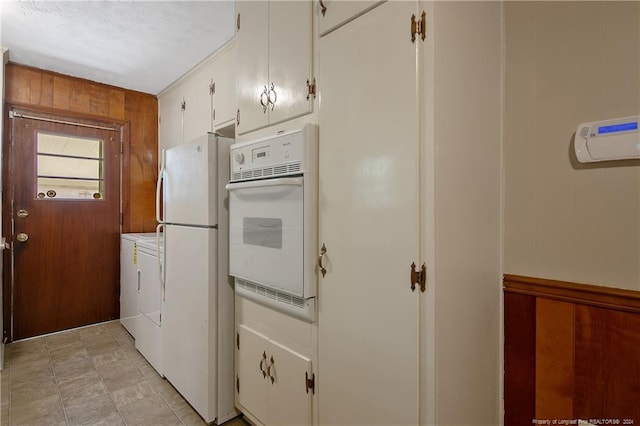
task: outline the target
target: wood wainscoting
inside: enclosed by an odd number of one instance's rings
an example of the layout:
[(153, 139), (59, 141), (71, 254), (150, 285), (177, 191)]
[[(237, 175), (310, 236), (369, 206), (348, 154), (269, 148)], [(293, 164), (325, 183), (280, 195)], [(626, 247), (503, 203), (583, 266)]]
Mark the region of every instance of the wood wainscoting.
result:
[(111, 86), (35, 68), (9, 63), (5, 69), (5, 101), (8, 107), (15, 106), (57, 115), (85, 119), (92, 119), (124, 125), (124, 151), (122, 185), (123, 219), (122, 232), (154, 232), (156, 227), (155, 212), (155, 188), (158, 170), (158, 102), (156, 96)]
[(577, 424), (577, 419), (590, 420), (592, 424), (640, 424), (640, 292), (512, 275), (504, 275), (504, 288), (505, 426), (542, 424), (548, 420), (550, 424)]

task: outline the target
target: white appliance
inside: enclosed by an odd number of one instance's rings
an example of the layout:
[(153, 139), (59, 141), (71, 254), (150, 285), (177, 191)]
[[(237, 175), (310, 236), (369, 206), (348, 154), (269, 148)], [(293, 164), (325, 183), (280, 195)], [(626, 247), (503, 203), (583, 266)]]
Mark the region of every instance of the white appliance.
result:
[[(233, 368), (234, 314), (233, 285), (228, 275), (228, 211), (224, 186), (229, 177), (229, 147), (233, 140), (212, 134), (198, 140), (163, 151), (161, 177), (158, 182), (157, 199), (158, 222), (164, 230), (163, 291), (162, 314), (162, 373), (203, 418), (207, 422), (216, 421), (218, 425), (237, 415), (234, 406)], [(163, 189), (162, 197), (164, 217), (160, 217), (160, 184)]]
[(141, 241), (156, 241), (156, 233), (129, 233), (121, 235), (121, 242), (120, 263), (121, 267), (120, 276), (120, 322), (135, 339), (136, 335), (137, 323), (140, 317), (140, 313), (137, 304), (137, 295), (139, 279), (138, 260), (138, 243)]
[(137, 290), (137, 307), (139, 314), (136, 326), (135, 347), (159, 373), (163, 375), (162, 362), (162, 326), (161, 319), (162, 291), (160, 278), (159, 257), (163, 251), (162, 237), (154, 235), (153, 239), (143, 238), (137, 242), (138, 281)]
[(269, 138), (236, 144), (231, 147), (231, 181), (226, 187), (229, 191), (230, 214), (229, 255), (229, 272), (235, 279), (236, 293), (277, 310), (308, 321), (315, 321), (317, 230), (317, 127), (308, 123), (304, 128), (280, 134)]
[(574, 140), (574, 148), (578, 161), (582, 163), (611, 160), (632, 159), (640, 158), (640, 133), (639, 126), (640, 116), (633, 116), (615, 119), (583, 123), (578, 126)]

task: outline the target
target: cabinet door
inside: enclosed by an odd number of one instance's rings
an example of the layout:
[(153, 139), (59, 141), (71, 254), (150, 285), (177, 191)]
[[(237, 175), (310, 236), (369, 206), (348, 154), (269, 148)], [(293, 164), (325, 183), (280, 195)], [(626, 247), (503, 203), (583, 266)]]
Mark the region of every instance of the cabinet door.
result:
[(212, 99), (209, 88), (212, 77), (212, 72), (211, 65), (201, 69), (184, 82), (183, 87), (183, 95), (185, 100), (184, 123), (184, 142), (188, 142), (194, 139), (202, 136), (207, 132), (212, 130), (212, 107), (211, 103)]
[(312, 1), (270, 1), (269, 6), (269, 88), (273, 85), (274, 90), (271, 94), (274, 104), (273, 109), (269, 113), (269, 123), (273, 124), (293, 118), (310, 112), (313, 102), (313, 97), (307, 98), (307, 81), (312, 79), (312, 30), (313, 26)]
[[(268, 117), (267, 113), (260, 104), (261, 94), (268, 83), (268, 35), (269, 4), (265, 1), (238, 1), (236, 5), (237, 18), (240, 24), (236, 27), (237, 69), (236, 81), (237, 99), (237, 107), (239, 111), (239, 122), (236, 128), (237, 133), (242, 133), (268, 125)], [(266, 103), (266, 97), (262, 98)]]
[(213, 123), (214, 129), (232, 124), (236, 117), (236, 49), (234, 46), (216, 58), (213, 68), (213, 81), (215, 85), (215, 91), (213, 97)]
[[(361, 0), (323, 0), (321, 5), (319, 1), (317, 8), (319, 15), (319, 30), (320, 36), (323, 36), (332, 30), (362, 14), (374, 7), (382, 3), (381, 1)], [(324, 14), (322, 6), (324, 4)]]
[(159, 99), (159, 113), (160, 117), (159, 134), (159, 146), (160, 150), (169, 148), (181, 144), (183, 140), (182, 127), (182, 112), (180, 106), (182, 99), (181, 94), (177, 88), (163, 94)]
[(419, 292), (410, 290), (410, 265), (414, 261), (418, 264), (419, 174), (419, 132), (416, 66), (416, 45), (410, 41), (409, 21), (417, 6), (414, 2), (388, 2), (320, 39), (319, 54), (321, 86), (319, 172), (319, 242), (326, 244), (327, 252), (324, 259), (328, 274), (318, 282), (319, 383), (319, 423), (325, 425), (366, 424), (418, 424), (419, 358)]
[(264, 423), (267, 423), (268, 413), (268, 386), (272, 386), (265, 376), (268, 364), (267, 356), (268, 340), (265, 336), (241, 324), (239, 324), (238, 331), (240, 344), (237, 350), (237, 358), (236, 371), (238, 378), (239, 386), (236, 390), (237, 401), (242, 407)]
[(305, 389), (305, 372), (311, 377), (311, 360), (281, 345), (275, 341), (271, 341), (269, 351), (270, 375), (275, 378), (269, 389), (269, 425), (311, 425), (311, 406), (312, 392)]

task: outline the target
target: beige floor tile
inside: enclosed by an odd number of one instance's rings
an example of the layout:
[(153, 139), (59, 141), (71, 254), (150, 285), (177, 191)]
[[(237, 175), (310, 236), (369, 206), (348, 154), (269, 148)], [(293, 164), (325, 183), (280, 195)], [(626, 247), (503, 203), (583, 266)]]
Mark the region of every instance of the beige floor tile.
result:
[(12, 356), (18, 356), (25, 353), (31, 353), (43, 350), (47, 351), (46, 342), (44, 338), (35, 338), (37, 339), (24, 340), (11, 343), (10, 347), (11, 347)]
[(90, 343), (85, 341), (85, 343), (89, 356), (95, 356), (114, 351), (120, 349), (120, 345), (115, 339), (111, 337), (110, 339), (105, 340), (101, 342)]
[(39, 373), (50, 372), (52, 371), (52, 366), (51, 362), (49, 358), (38, 358), (40, 359), (35, 359), (28, 362), (18, 364), (11, 366), (11, 381), (15, 381), (17, 379), (22, 376), (35, 374)]
[(101, 336), (110, 335), (109, 329), (102, 325), (97, 325), (89, 327), (80, 329), (78, 331), (82, 340), (83, 340), (97, 336)]
[(95, 370), (95, 368), (91, 358), (87, 358), (89, 357), (76, 360), (72, 360), (62, 363), (58, 363), (53, 366), (53, 370), (57, 381), (62, 381), (84, 375)]
[(145, 365), (149, 365), (148, 361), (147, 361), (141, 353), (134, 347), (122, 347), (125, 352), (127, 356), (135, 365), (140, 367)]
[(36, 374), (38, 375), (23, 376), (23, 380), (13, 384), (10, 397), (11, 402), (11, 406), (24, 404), (28, 402), (43, 399), (53, 394), (58, 395), (57, 386), (53, 376)]
[(117, 408), (120, 408), (145, 398), (156, 393), (156, 392), (147, 380), (119, 389), (111, 393), (111, 396)]
[(117, 350), (110, 351), (100, 354), (93, 356), (92, 357), (93, 364), (97, 367), (106, 365), (116, 361), (120, 361), (128, 359), (123, 349), (115, 349)]
[(173, 412), (168, 414), (162, 414), (148, 420), (142, 423), (142, 425), (155, 426), (181, 426), (184, 424)]
[(65, 410), (69, 425), (123, 425), (123, 419), (110, 398), (107, 394), (97, 397), (80, 401), (76, 405), (65, 406)]
[(55, 348), (69, 345), (80, 341), (80, 334), (76, 331), (70, 331), (44, 337), (47, 345), (50, 350)]
[(183, 421), (185, 425), (196, 426), (207, 425), (204, 421), (198, 414), (185, 400), (177, 405), (172, 407), (177, 416)]
[(132, 403), (119, 409), (127, 425), (135, 425), (154, 424), (149, 422), (165, 416), (169, 416), (174, 414), (169, 407), (159, 394), (154, 394), (138, 401)]
[(78, 341), (65, 346), (57, 347), (50, 350), (52, 364), (55, 367), (59, 365), (71, 362), (77, 361), (88, 358), (88, 354), (82, 342)]
[(107, 389), (111, 392), (133, 385), (137, 384), (146, 380), (142, 374), (132, 362), (128, 360), (120, 360), (109, 364), (98, 366), (97, 369)]
[(34, 425), (65, 424), (65, 417), (59, 395), (58, 396), (57, 392), (42, 399), (34, 400), (29, 400), (23, 403), (11, 405), (11, 425)]
[(135, 345), (135, 341), (131, 335), (125, 332), (124, 334), (116, 335), (114, 335), (114, 337), (118, 343), (122, 346), (131, 347)]
[(91, 371), (83, 375), (67, 379), (58, 383), (58, 387), (63, 405), (65, 407), (79, 404), (83, 401), (101, 396), (107, 395), (106, 389), (99, 377), (96, 371)]

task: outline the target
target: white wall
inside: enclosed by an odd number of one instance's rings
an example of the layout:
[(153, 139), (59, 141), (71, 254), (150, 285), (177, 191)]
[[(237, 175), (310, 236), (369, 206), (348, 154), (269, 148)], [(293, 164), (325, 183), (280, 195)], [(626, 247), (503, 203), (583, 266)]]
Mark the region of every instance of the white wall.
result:
[(640, 2), (506, 2), (505, 161), (505, 272), (515, 274), (640, 290), (640, 161), (597, 163), (587, 166), (578, 164), (572, 151), (572, 139), (578, 123), (640, 114)]

